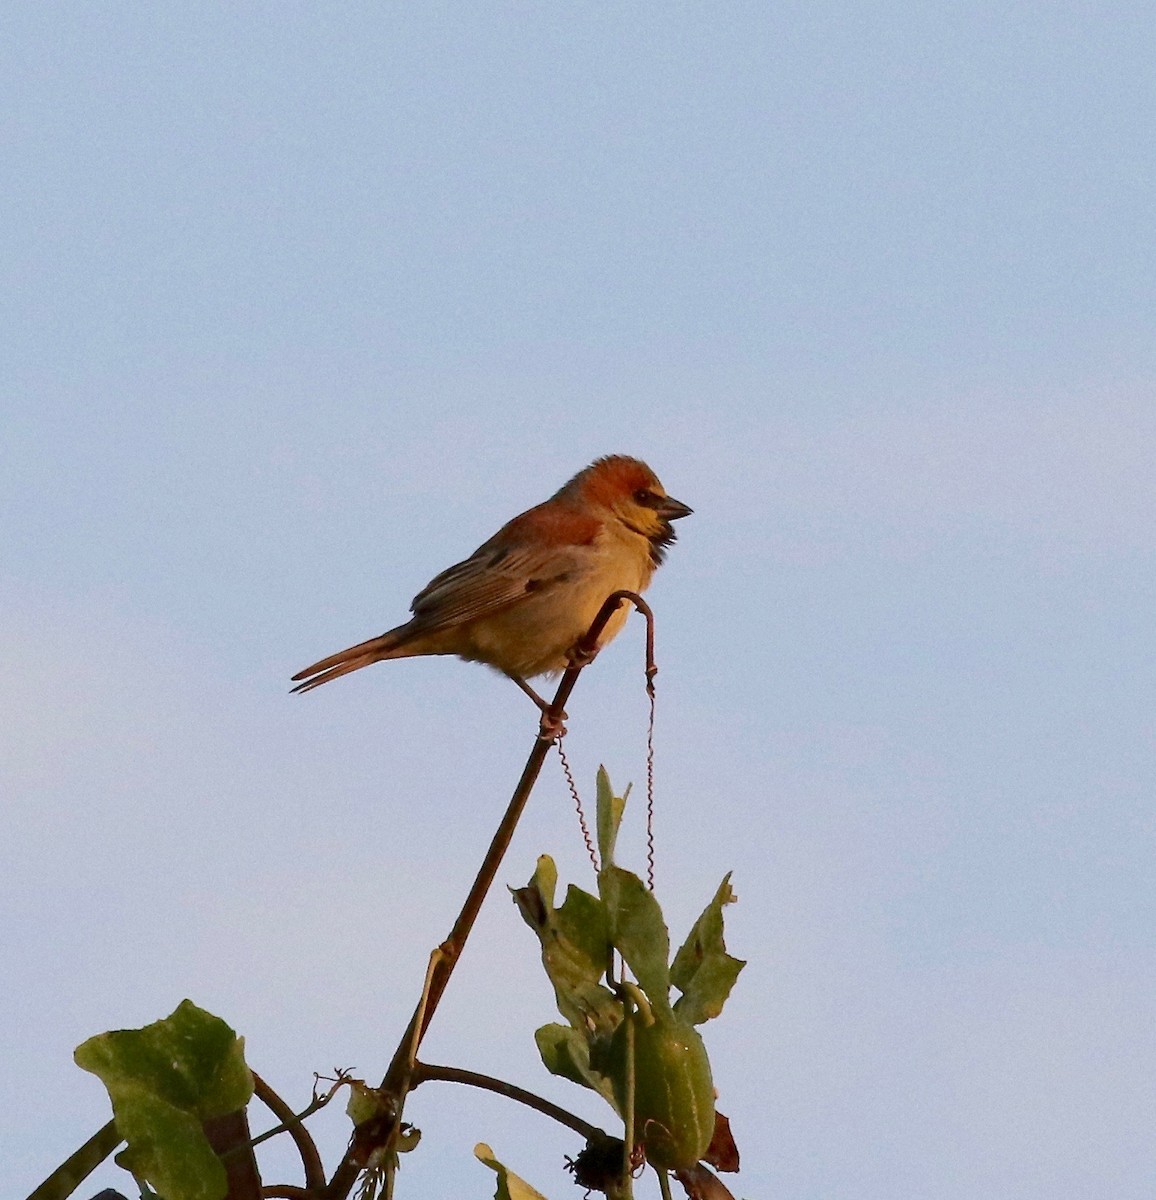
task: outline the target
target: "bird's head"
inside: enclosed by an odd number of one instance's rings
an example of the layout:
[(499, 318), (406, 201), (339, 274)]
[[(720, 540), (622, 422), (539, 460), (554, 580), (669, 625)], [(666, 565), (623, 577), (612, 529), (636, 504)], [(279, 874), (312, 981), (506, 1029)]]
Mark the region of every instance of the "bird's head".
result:
[(690, 507), (668, 495), (654, 472), (644, 462), (631, 457), (614, 455), (599, 458), (565, 485), (561, 493), (605, 512), (623, 524), (626, 528), (648, 540), (655, 563), (661, 562), (665, 548), (676, 539), (671, 522), (691, 514)]

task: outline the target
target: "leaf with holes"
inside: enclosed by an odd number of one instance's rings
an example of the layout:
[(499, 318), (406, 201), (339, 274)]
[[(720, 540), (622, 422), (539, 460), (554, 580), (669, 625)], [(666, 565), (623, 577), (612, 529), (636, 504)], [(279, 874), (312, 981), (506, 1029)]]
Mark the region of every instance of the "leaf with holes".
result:
[(545, 855), (540, 857), (533, 877), (525, 888), (512, 890), (513, 897), (523, 918), (539, 937), (544, 967), (554, 988), (558, 1010), (579, 1031), (610, 1032), (621, 1018), (621, 1006), (610, 990), (598, 982), (610, 962), (609, 918), (603, 901), (572, 885), (568, 888), (564, 904), (559, 909), (554, 907), (557, 873), (553, 860)]
[(671, 965), (671, 981), (682, 994), (674, 1006), (675, 1013), (684, 1020), (696, 1025), (719, 1015), (745, 962), (727, 954), (724, 940), (723, 906), (736, 901), (727, 873), (714, 897), (700, 916)]

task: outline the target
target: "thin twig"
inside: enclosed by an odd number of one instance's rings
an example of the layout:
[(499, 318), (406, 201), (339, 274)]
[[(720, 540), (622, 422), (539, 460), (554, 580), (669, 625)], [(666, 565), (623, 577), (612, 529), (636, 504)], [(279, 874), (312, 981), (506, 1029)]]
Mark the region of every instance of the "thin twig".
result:
[(612, 615), (627, 600), (648, 618), (648, 680), (654, 678), (652, 612), (637, 594), (622, 589), (608, 597), (583, 638), (575, 645), (570, 665), (563, 674), (554, 697), (542, 718), (542, 727), (534, 743), (518, 783), (451, 932), (440, 948), (444, 951), (387, 1069), (380, 1090), (395, 1101), (389, 1120), (375, 1120), (355, 1129), (348, 1148), (323, 1194), (324, 1200), (344, 1200), (372, 1153), (390, 1142), (401, 1120), (408, 1065), (430, 1023), (507, 850), (554, 738), (543, 736), (549, 727), (557, 728), (563, 719), (564, 709), (582, 670), (597, 655), (599, 638)]
[(411, 1088), (416, 1089), (422, 1082), (433, 1081), (452, 1082), (487, 1090), (521, 1103), (551, 1118), (574, 1131), (588, 1141), (610, 1137), (604, 1131), (544, 1098), (518, 1086), (488, 1075), (464, 1069), (417, 1062), (414, 1067)]
[(324, 1188), (326, 1181), (323, 1163), (315, 1143), (308, 1131), (302, 1123), (303, 1119), (329, 1102), (340, 1082), (324, 1097), (317, 1097), (299, 1114), (295, 1113), (286, 1101), (266, 1082), (253, 1071), (255, 1096), (281, 1121), (281, 1125), (264, 1133), (253, 1140), (253, 1146), (283, 1131), (288, 1132), (296, 1146), (302, 1162), (306, 1189), (312, 1190)]

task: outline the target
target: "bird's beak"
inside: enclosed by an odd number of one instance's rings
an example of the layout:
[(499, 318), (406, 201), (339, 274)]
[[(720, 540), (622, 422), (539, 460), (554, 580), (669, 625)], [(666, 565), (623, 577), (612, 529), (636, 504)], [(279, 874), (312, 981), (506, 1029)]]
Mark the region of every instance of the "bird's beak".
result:
[(693, 510), (685, 504), (670, 496), (665, 496), (662, 500), (661, 506), (657, 510), (660, 516), (668, 520), (676, 520), (692, 514)]

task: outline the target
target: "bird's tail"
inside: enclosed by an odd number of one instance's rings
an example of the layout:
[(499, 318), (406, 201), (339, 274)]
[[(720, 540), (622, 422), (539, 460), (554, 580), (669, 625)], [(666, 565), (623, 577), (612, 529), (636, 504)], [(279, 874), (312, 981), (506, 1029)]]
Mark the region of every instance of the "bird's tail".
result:
[(300, 681), (291, 693), (303, 693), (348, 673), (389, 658), (403, 657), (412, 652), (406, 648), (408, 641), (406, 625), (343, 650), (317, 662), (293, 675), (292, 681)]

